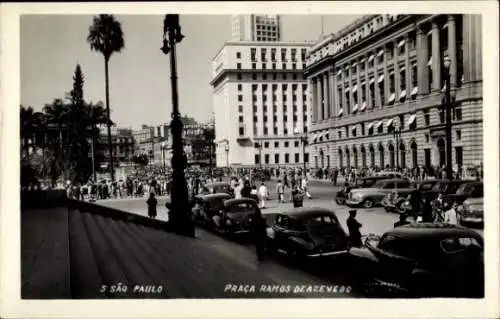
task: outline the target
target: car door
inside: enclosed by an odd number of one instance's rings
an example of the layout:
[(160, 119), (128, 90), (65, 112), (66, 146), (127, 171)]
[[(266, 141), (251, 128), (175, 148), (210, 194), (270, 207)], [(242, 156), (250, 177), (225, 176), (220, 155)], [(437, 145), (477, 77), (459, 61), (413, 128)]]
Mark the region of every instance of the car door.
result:
[(376, 202), (381, 202), (383, 198), (393, 191), (394, 191), (396, 187), (395, 182), (391, 181), (386, 181), (382, 188), (378, 190), (378, 194), (375, 197)]
[(416, 262), (411, 256), (412, 252), (416, 246), (411, 244), (410, 240), (392, 235), (384, 235), (380, 240), (376, 250), (376, 254), (380, 262), (378, 271), (379, 279), (389, 282), (398, 284), (403, 287), (407, 287), (412, 272), (415, 268)]

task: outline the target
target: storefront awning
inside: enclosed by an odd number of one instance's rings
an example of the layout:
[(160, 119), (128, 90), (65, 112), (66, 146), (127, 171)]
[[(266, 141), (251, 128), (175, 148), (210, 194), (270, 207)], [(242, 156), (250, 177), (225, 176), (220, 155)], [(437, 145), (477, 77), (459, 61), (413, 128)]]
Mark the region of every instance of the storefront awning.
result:
[(363, 58), (360, 60), (360, 64), (365, 62), (365, 58)]
[(378, 83), (381, 83), (384, 79), (384, 75), (380, 75), (378, 79)]
[(369, 63), (373, 61), (375, 57), (374, 55), (371, 55), (368, 60)]
[(341, 115), (342, 117), (343, 111), (343, 109), (341, 108), (338, 113), (339, 118)]
[(318, 134), (313, 134), (312, 138), (312, 142), (315, 143), (316, 143), (316, 142), (318, 138)]
[(418, 86), (417, 86), (413, 88), (411, 94), (411, 96), (413, 96), (417, 94), (418, 92)]
[(393, 123), (393, 119), (389, 119), (386, 123), (386, 128), (389, 128)]
[(369, 81), (369, 84), (373, 84), (375, 80), (373, 79), (375, 78), (371, 78)]
[(416, 119), (416, 115), (414, 114), (412, 115), (411, 115), (407, 122), (408, 126), (412, 125), (415, 121)]
[(381, 121), (379, 121), (375, 124), (375, 128), (378, 129), (383, 123), (382, 119)]
[(337, 76), (341, 75), (342, 71), (340, 68), (337, 73)]
[(351, 132), (355, 132), (356, 130), (356, 126), (354, 126), (351, 128)]
[(368, 124), (367, 128), (368, 130), (372, 129), (375, 123), (371, 122), (373, 123)]
[(357, 90), (357, 86), (356, 84), (353, 88), (353, 92), (354, 94)]
[(325, 132), (324, 135), (325, 140), (329, 140), (329, 132)]
[(352, 66), (353, 68), (357, 66), (357, 62), (356, 62), (352, 64)]
[(398, 44), (397, 47), (400, 48), (405, 45), (406, 40), (405, 42), (405, 40), (401, 40)]
[(395, 93), (392, 93), (389, 98), (388, 101), (388, 103), (390, 103), (394, 102), (395, 98)]
[(379, 57), (383, 55), (384, 54), (384, 50), (380, 50), (377, 55)]
[(406, 90), (403, 90), (400, 95), (399, 98), (399, 100), (402, 100), (406, 98)]
[(358, 104), (355, 104), (352, 111), (353, 113), (357, 112), (358, 108)]
[(347, 87), (346, 89), (345, 87), (345, 91), (346, 93), (350, 91), (350, 87)]
[(432, 56), (431, 56), (427, 64), (427, 66), (432, 66)]
[(405, 71), (407, 69), (405, 68), (407, 67), (403, 66), (399, 68), (400, 73), (401, 71)]
[(368, 102), (364, 101), (361, 106), (360, 111), (364, 111), (366, 109), (367, 103)]

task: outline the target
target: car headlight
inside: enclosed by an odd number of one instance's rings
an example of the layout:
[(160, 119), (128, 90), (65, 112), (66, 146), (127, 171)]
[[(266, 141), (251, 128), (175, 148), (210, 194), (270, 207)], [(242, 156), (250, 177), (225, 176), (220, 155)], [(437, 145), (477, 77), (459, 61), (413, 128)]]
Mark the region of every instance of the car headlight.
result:
[(353, 193), (352, 195), (352, 199), (356, 200), (360, 200), (362, 199), (362, 195), (359, 193)]
[(227, 226), (231, 226), (232, 225), (232, 221), (230, 219), (226, 219), (226, 224)]

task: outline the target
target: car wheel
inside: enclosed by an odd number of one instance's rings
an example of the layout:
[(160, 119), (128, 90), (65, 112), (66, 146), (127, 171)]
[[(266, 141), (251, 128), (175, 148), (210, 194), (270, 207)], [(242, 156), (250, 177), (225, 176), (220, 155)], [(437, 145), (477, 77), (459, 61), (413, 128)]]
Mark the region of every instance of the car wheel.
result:
[(373, 202), (370, 198), (368, 198), (364, 200), (362, 205), (364, 209), (365, 208), (372, 208), (374, 203)]

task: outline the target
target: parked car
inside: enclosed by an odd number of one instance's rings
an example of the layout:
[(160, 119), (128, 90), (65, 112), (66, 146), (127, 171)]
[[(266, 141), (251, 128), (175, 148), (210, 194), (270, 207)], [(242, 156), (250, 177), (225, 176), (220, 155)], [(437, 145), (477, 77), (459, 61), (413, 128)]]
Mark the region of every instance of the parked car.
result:
[(467, 183), (475, 182), (475, 180), (451, 180), (445, 179), (443, 180), (438, 180), (430, 190), (426, 191), (422, 191), (422, 194), (425, 199), (431, 201), (435, 199), (440, 192), (445, 197), (448, 195), (455, 194), (461, 185)]
[(457, 209), (460, 224), (466, 226), (484, 226), (484, 198), (469, 198), (462, 203)]
[(224, 202), (224, 209), (216, 215), (220, 218), (214, 218), (216, 229), (220, 232), (233, 235), (243, 235), (251, 232), (251, 225), (252, 219), (257, 209), (259, 209), (256, 201), (249, 198), (242, 198), (238, 199), (229, 199)]
[(386, 196), (392, 192), (395, 191), (401, 196), (409, 195), (408, 194), (415, 189), (411, 185), (410, 181), (406, 179), (388, 179), (384, 180), (379, 180), (376, 184), (369, 188), (362, 188), (351, 190), (348, 198), (346, 201), (346, 205), (351, 206), (360, 206), (366, 208), (370, 208), (376, 205), (380, 205), (385, 196)]
[(460, 185), (457, 190), (454, 194), (448, 194), (444, 196), (445, 200), (452, 201), (459, 203), (459, 204), (469, 198), (481, 198), (484, 196), (483, 187), (483, 182), (479, 181), (475, 181), (473, 182), (467, 182)]
[(390, 291), (399, 295), (407, 297), (482, 297), (484, 293), (484, 275), (483, 238), (476, 231), (457, 225), (425, 223), (418, 223), (395, 228), (380, 236), (369, 236), (365, 242), (365, 247), (359, 248), (351, 248), (349, 252), (355, 269), (354, 276), (358, 281), (358, 285), (365, 287), (371, 287), (371, 292), (377, 295)]
[(213, 194), (201, 195), (196, 196), (193, 200), (192, 217), (194, 222), (211, 228), (215, 228), (215, 224), (214, 217), (219, 215), (225, 210), (224, 202), (232, 197), (230, 194), (224, 193), (217, 193)]
[(211, 183), (208, 183), (204, 185), (204, 187), (210, 195), (211, 194), (222, 193), (226, 193), (232, 196), (234, 196), (233, 190), (232, 189), (230, 183), (224, 182), (215, 182)]
[(321, 208), (302, 207), (292, 209), (276, 215), (273, 225), (267, 229), (268, 244), (270, 249), (280, 253), (296, 257), (303, 260), (342, 255), (347, 253), (349, 243), (347, 235), (340, 224), (336, 215), (333, 211)]
[[(402, 197), (399, 197), (396, 203), (391, 203), (387, 197), (382, 201), (382, 205), (387, 209), (385, 210), (389, 212), (393, 211), (404, 212), (412, 211), (412, 207), (407, 195)], [(422, 193), (431, 191), (432, 189), (440, 180), (432, 179), (430, 180), (426, 180), (416, 183), (417, 187), (419, 187)]]
[(400, 178), (405, 178), (402, 174), (398, 172), (386, 171), (375, 172), (375, 176), (379, 176), (388, 178), (393, 179), (397, 178), (402, 179)]

